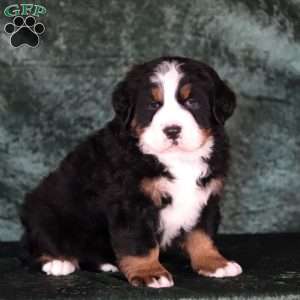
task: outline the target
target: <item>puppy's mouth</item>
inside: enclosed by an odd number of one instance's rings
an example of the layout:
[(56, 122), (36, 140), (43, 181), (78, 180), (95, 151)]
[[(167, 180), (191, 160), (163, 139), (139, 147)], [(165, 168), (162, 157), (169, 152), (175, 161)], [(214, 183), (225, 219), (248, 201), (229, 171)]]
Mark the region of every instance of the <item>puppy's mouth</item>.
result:
[(165, 141), (165, 143), (166, 147), (163, 150), (163, 152), (167, 152), (171, 150), (179, 149), (180, 147), (180, 140), (176, 139), (177, 140), (169, 140), (169, 139)]
[(174, 152), (180, 151), (181, 152), (192, 152), (200, 148), (201, 146), (201, 144), (197, 145), (199, 146), (194, 148), (194, 147), (190, 149), (185, 146), (180, 139), (176, 139), (178, 140), (170, 140), (168, 146), (164, 148), (161, 152), (161, 153)]
[(140, 140), (139, 146), (143, 153), (158, 155), (163, 154), (180, 152), (181, 153), (188, 153), (193, 152), (197, 150), (202, 147), (203, 143), (203, 141), (199, 140), (199, 142), (195, 142), (191, 144), (187, 143), (185, 139), (184, 139), (180, 137), (176, 139), (169, 139), (165, 138), (164, 140), (159, 143), (146, 143), (145, 144), (143, 140)]

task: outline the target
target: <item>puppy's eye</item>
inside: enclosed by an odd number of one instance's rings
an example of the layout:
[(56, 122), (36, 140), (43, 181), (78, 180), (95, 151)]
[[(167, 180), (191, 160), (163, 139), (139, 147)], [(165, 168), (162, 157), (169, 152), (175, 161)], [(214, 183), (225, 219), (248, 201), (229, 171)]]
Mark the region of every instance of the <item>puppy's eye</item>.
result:
[(184, 107), (185, 106), (190, 109), (196, 110), (200, 108), (200, 104), (199, 103), (196, 99), (192, 98), (187, 99), (184, 103)]
[(148, 108), (151, 110), (156, 110), (160, 108), (162, 104), (160, 102), (156, 101), (152, 101), (148, 104)]

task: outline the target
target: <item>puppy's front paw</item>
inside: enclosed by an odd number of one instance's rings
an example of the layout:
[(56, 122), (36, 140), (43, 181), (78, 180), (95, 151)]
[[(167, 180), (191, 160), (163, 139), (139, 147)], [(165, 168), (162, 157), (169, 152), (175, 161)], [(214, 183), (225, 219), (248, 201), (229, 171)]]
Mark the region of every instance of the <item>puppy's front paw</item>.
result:
[(136, 274), (133, 274), (131, 278), (129, 278), (129, 282), (134, 286), (145, 286), (153, 288), (163, 288), (170, 287), (174, 285), (174, 282), (171, 274), (165, 269), (161, 266), (159, 268), (147, 270), (137, 270)]
[(232, 277), (240, 275), (242, 273), (242, 269), (240, 265), (237, 263), (233, 261), (229, 261), (224, 267), (217, 268), (214, 272), (210, 272), (206, 271), (200, 269), (198, 272), (200, 274), (209, 277), (223, 278), (224, 277)]
[(159, 247), (154, 248), (149, 250), (148, 255), (138, 256), (124, 256), (119, 259), (119, 267), (121, 271), (126, 277), (130, 283), (134, 286), (145, 286), (153, 288), (164, 288), (173, 286), (174, 284), (171, 274), (160, 264), (159, 259)]

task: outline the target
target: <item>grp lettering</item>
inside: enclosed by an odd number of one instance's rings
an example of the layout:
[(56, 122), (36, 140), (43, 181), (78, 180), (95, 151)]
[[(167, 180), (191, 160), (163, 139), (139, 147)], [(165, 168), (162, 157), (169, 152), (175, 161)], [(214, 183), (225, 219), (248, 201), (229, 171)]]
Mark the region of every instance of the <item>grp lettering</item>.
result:
[(28, 15), (32, 15), (38, 17), (42, 15), (45, 15), (47, 12), (46, 8), (44, 6), (31, 4), (14, 4), (7, 7), (6, 7), (4, 11), (4, 15), (8, 17), (13, 17), (21, 15), (23, 16)]

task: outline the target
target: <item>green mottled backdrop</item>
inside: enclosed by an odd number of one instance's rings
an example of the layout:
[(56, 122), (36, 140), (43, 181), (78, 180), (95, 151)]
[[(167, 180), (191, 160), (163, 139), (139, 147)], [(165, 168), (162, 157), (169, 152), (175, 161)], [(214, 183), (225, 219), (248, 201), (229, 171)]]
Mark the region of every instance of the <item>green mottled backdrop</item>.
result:
[[(300, 230), (300, 141), (299, 137), (300, 123), (300, 2), (296, 0), (234, 0), (162, 1), (152, 0), (100, 1), (59, 0), (37, 2), (46, 6), (48, 10), (47, 16), (38, 19), (46, 25), (46, 32), (42, 37), (40, 46), (35, 49), (24, 47), (13, 49), (9, 44), (9, 37), (3, 31), (4, 24), (10, 20), (1, 13), (0, 21), (0, 232), (0, 240), (11, 240), (19, 238), (21, 230), (16, 213), (25, 193), (37, 184), (41, 177), (57, 165), (66, 152), (93, 130), (103, 125), (112, 115), (110, 96), (113, 87), (130, 65), (165, 54), (181, 55), (203, 60), (216, 68), (224, 79), (228, 80), (238, 95), (239, 105), (236, 113), (227, 126), (233, 144), (233, 166), (223, 205), (224, 213), (222, 232), (267, 232)], [(0, 11), (15, 1), (0, 1)]]

